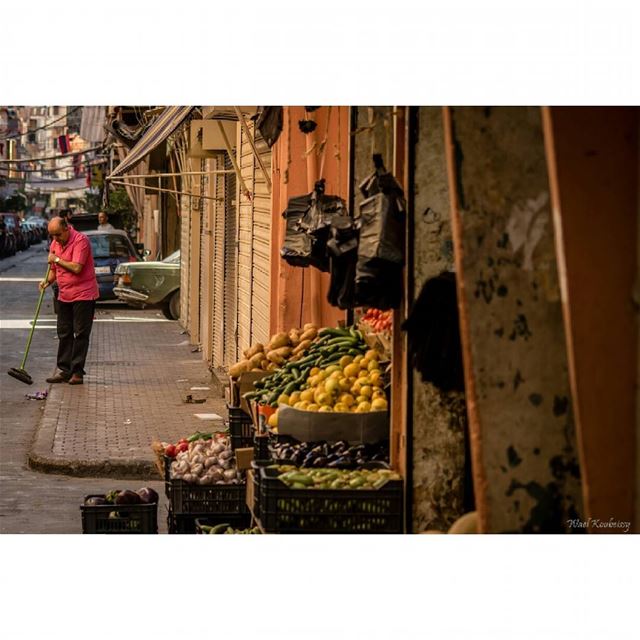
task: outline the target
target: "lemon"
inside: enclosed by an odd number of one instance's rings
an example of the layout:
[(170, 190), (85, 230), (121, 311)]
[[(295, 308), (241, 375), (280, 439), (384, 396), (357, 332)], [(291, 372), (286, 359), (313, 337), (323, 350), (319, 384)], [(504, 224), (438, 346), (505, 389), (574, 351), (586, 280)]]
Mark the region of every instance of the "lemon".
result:
[(318, 408), (318, 412), (333, 412), (333, 410), (331, 406), (327, 405), (322, 405)]
[(368, 370), (368, 367), (371, 361), (367, 358), (365, 357), (360, 361), (359, 366), (361, 370)]
[(294, 405), (301, 400), (300, 395), (301, 395), (299, 391), (295, 391), (290, 395), (289, 400), (289, 402), (290, 406), (294, 406)]
[(343, 378), (344, 377), (342, 371), (335, 371), (330, 374), (329, 379), (334, 379), (339, 380)]
[(377, 360), (379, 356), (378, 352), (374, 349), (368, 349), (370, 350), (366, 351), (365, 356), (368, 360)]
[(320, 368), (317, 367), (313, 367), (309, 372), (309, 376), (315, 376), (320, 372)]
[(328, 374), (326, 370), (321, 370), (317, 375), (316, 377), (321, 381), (327, 378), (328, 376)]
[(314, 398), (317, 404), (322, 405), (326, 405), (330, 403), (331, 402), (331, 398), (329, 394), (325, 392), (319, 392)]
[(355, 382), (354, 382), (350, 389), (351, 393), (355, 395), (360, 395), (360, 390), (362, 386), (362, 384), (359, 380)]
[(338, 391), (340, 387), (339, 388), (339, 383), (337, 379), (331, 378), (325, 383), (325, 389), (327, 393), (332, 394)]
[(379, 371), (380, 366), (377, 360), (370, 360), (368, 364), (367, 368), (369, 372), (378, 371)]
[(348, 391), (351, 389), (352, 383), (347, 378), (343, 378), (339, 380), (339, 387), (341, 391)]
[(306, 411), (316, 412), (318, 411), (320, 407), (319, 405), (315, 403), (311, 403), (306, 407)]
[(271, 415), (268, 420), (268, 425), (271, 427), (277, 427), (278, 425), (278, 413), (277, 411)]
[(311, 389), (305, 389), (307, 390), (303, 390), (300, 394), (300, 400), (308, 402), (312, 401), (314, 397), (314, 391)]
[(337, 365), (330, 365), (324, 370), (328, 376), (329, 375), (333, 373), (341, 371), (341, 367)]
[(340, 402), (339, 402), (334, 405), (333, 410), (335, 412), (349, 412), (349, 407), (344, 404)]
[(359, 365), (354, 362), (355, 363), (348, 364), (344, 369), (344, 376), (348, 378), (351, 377), (357, 377), (360, 370), (360, 369)]
[(379, 388), (374, 388), (372, 396), (371, 395), (372, 399), (379, 398), (386, 398), (386, 394), (385, 394), (384, 390), (383, 390)]
[(378, 383), (382, 384), (381, 374), (379, 370), (374, 370), (370, 372), (369, 377), (371, 384), (378, 387)]
[(295, 404), (293, 408), (301, 410), (306, 410), (306, 409), (309, 404), (309, 402), (305, 400), (302, 400)]
[(368, 376), (368, 372), (365, 368), (359, 372), (358, 377), (360, 379), (366, 378)]
[(372, 396), (373, 390), (371, 386), (369, 385), (363, 385), (360, 391), (360, 395), (370, 398)]
[(290, 405), (290, 397), (284, 393), (279, 396), (277, 400), (277, 404), (281, 404)]
[(371, 404), (367, 401), (361, 401), (357, 406), (356, 412), (360, 413), (369, 412), (371, 409)]
[(355, 400), (354, 398), (351, 394), (345, 393), (340, 396), (340, 402), (345, 405), (345, 406), (350, 407), (355, 404)]
[(362, 355), (358, 355), (353, 359), (353, 363), (358, 365), (363, 358), (363, 356)]
[(388, 403), (386, 398), (375, 398), (371, 403), (371, 410), (376, 411), (386, 411), (388, 408)]
[(339, 366), (343, 369), (353, 361), (353, 357), (348, 355), (346, 355), (339, 359)]

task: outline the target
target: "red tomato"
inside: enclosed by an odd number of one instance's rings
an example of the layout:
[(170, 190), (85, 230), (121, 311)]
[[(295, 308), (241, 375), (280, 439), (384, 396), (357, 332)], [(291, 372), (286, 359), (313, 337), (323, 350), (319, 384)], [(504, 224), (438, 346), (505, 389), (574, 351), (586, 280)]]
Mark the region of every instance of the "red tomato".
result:
[(165, 455), (169, 457), (175, 457), (177, 452), (176, 446), (172, 444), (169, 444), (165, 449)]
[(184, 441), (186, 442), (180, 442), (176, 448), (177, 453), (183, 452), (188, 450), (189, 446), (188, 442)]

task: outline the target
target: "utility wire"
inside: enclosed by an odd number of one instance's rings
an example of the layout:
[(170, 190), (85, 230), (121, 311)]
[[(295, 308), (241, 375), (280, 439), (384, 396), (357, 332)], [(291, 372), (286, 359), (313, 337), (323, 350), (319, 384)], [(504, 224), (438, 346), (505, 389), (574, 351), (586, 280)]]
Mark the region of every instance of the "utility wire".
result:
[(69, 165), (58, 166), (54, 168), (48, 169), (43, 168), (33, 169), (11, 169), (14, 171), (22, 173), (37, 173), (45, 171), (57, 171), (74, 168), (79, 166), (83, 167), (87, 165), (92, 166), (97, 166), (101, 164), (105, 164), (107, 161), (107, 159), (96, 159), (98, 160), (82, 161), (80, 165), (69, 164)]
[(32, 162), (56, 159), (61, 158), (89, 153), (95, 151), (104, 149), (105, 147), (102, 145), (86, 149), (82, 151), (70, 152), (66, 154), (61, 154), (52, 156), (44, 157), (27, 158), (13, 159), (0, 159), (0, 163), (11, 164), (15, 164), (23, 162)]
[(65, 114), (58, 118), (40, 127), (33, 129), (29, 130), (24, 133), (19, 133), (0, 138), (1, 141), (7, 140), (15, 138), (23, 137), (36, 132), (40, 130), (44, 130), (52, 127), (52, 125), (67, 117), (82, 107), (78, 106), (72, 109)]

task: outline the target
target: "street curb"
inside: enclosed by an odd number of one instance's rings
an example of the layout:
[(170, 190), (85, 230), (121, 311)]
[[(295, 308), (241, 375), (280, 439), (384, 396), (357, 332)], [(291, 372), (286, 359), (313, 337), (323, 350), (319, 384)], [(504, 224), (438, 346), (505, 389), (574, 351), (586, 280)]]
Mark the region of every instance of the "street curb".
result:
[(27, 463), (30, 469), (46, 473), (67, 475), (79, 477), (103, 477), (136, 478), (147, 480), (160, 480), (157, 468), (152, 460), (144, 459), (128, 459), (74, 460), (53, 455), (53, 445), (56, 435), (57, 419), (50, 415), (46, 417), (48, 404), (52, 402), (49, 394), (30, 449), (27, 456)]

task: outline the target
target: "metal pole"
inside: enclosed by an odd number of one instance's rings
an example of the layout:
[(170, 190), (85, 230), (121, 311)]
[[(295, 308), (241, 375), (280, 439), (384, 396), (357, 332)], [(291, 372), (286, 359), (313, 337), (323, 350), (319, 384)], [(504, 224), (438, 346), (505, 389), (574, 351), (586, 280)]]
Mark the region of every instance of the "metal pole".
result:
[(240, 168), (236, 159), (234, 155), (229, 141), (223, 126), (221, 122), (218, 119), (217, 123), (225, 144), (227, 152), (233, 165), (239, 182), (241, 186), (243, 192), (245, 196), (249, 199), (251, 199), (251, 192), (247, 188), (245, 183), (242, 177)]

